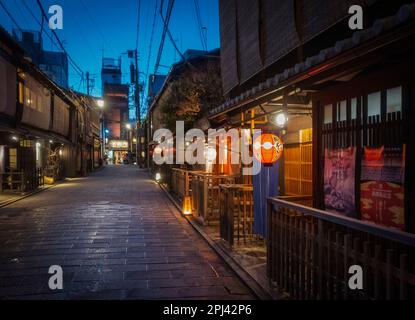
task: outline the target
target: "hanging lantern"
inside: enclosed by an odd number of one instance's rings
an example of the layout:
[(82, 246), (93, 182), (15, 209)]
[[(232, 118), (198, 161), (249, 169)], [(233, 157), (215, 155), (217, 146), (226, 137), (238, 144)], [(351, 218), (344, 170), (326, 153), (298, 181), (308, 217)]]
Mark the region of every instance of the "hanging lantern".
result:
[(255, 139), (253, 147), (254, 155), (256, 159), (266, 166), (271, 166), (275, 163), (281, 158), (283, 151), (283, 143), (281, 139), (277, 136), (273, 134), (269, 133), (265, 133)]

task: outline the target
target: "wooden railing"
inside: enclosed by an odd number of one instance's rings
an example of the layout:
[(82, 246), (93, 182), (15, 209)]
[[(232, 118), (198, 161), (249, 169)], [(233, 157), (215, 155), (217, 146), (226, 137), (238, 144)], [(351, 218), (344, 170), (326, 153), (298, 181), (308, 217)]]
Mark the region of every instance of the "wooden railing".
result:
[(13, 170), (8, 172), (0, 173), (0, 192), (8, 191), (13, 192), (23, 192), (21, 193), (32, 191), (44, 185), (44, 180), (43, 173), (42, 169), (37, 169), (33, 172), (15, 171)]
[(191, 190), (193, 214), (202, 224), (209, 224), (212, 222), (216, 222), (219, 220), (220, 188), (220, 184), (231, 184), (235, 182), (235, 177), (223, 175), (217, 175), (202, 173), (196, 173), (192, 175)]
[(239, 245), (242, 241), (245, 244), (254, 237), (254, 212), (253, 207), (254, 203), (253, 198), (253, 189), (252, 185), (220, 185), (220, 236), (231, 246), (233, 246), (235, 242)]
[(174, 168), (176, 169), (172, 169), (171, 180), (171, 190), (178, 198), (178, 199), (182, 201), (185, 197), (190, 196), (192, 176), (197, 173), (202, 173), (199, 171), (192, 171), (180, 169)]
[[(268, 199), (267, 272), (270, 279), (293, 298), (298, 299), (404, 299), (415, 297), (415, 235), (401, 232), (352, 219), (278, 199)], [(350, 266), (360, 266), (363, 270), (363, 290), (352, 290), (349, 285), (349, 281), (352, 276), (349, 272)]]

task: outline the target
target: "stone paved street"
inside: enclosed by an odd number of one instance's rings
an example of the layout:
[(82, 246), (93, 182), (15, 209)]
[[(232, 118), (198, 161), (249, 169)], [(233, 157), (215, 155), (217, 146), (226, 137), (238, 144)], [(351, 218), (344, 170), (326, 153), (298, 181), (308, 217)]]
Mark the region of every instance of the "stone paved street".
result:
[[(148, 178), (147, 173), (132, 167), (110, 167), (87, 178), (73, 180), (4, 208), (0, 209), (0, 299), (236, 299), (252, 299), (250, 292), (216, 254), (178, 213), (157, 185)], [(48, 270), (51, 265), (61, 265), (64, 273), (64, 290), (51, 292), (48, 285), (49, 275)]]

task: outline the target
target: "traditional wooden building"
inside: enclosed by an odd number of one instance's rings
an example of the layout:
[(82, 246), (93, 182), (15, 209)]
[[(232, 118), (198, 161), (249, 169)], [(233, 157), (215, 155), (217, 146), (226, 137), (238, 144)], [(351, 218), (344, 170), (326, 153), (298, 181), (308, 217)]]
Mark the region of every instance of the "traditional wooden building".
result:
[[(154, 88), (151, 89), (158, 93), (150, 92), (152, 99), (148, 114), (148, 131), (150, 147), (148, 154), (150, 160), (157, 142), (153, 141), (154, 133), (160, 129), (169, 129), (175, 134), (175, 129), (176, 121), (184, 121), (187, 129), (196, 127), (206, 131), (209, 127), (209, 123), (207, 119), (207, 113), (210, 107), (218, 103), (218, 99), (222, 99), (221, 90), (220, 65), (220, 52), (218, 49), (208, 52), (193, 50), (187, 50), (184, 54), (182, 60), (173, 65), (167, 77), (163, 76), (154, 76)], [(153, 162), (149, 160), (150, 168), (153, 172), (156, 168)]]
[[(26, 192), (34, 190), (45, 182), (49, 183), (68, 177), (75, 177), (86, 172), (88, 167), (88, 157), (85, 153), (89, 145), (94, 143), (92, 139), (100, 139), (100, 120), (95, 99), (83, 97), (67, 89), (63, 89), (50, 80), (45, 74), (25, 58), (25, 53), (6, 31), (1, 28), (0, 33), (1, 46), (0, 53), (0, 102), (0, 178), (1, 191), (13, 191)], [(103, 158), (97, 153), (96, 157)]]
[[(222, 0), (220, 6), (222, 77), (227, 102), (210, 110), (209, 121), (216, 128), (268, 128), (284, 142), (284, 156), (271, 169), (267, 168), (253, 180), (249, 209), (253, 210), (254, 232), (264, 237), (267, 245), (267, 275), (277, 287), (294, 297), (304, 299), (409, 298), (415, 295), (415, 196), (414, 171), (410, 164), (415, 160), (414, 121), (415, 95), (414, 66), (415, 5), (409, 1), (364, 0), (360, 1), (284, 0), (278, 1)], [(225, 240), (249, 220), (241, 221), (241, 202), (223, 206), (221, 217), (221, 235)], [(348, 286), (348, 272), (351, 265), (360, 265), (364, 272), (364, 290), (352, 291)], [(353, 5), (361, 5), (364, 11), (364, 30), (351, 30), (349, 26), (349, 8)]]

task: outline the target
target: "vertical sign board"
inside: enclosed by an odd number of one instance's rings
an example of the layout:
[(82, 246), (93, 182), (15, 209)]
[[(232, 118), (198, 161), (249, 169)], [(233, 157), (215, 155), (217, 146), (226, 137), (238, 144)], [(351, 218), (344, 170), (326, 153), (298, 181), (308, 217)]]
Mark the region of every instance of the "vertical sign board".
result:
[(401, 148), (388, 148), (383, 147), (379, 148), (365, 148), (362, 166), (361, 201), (361, 206), (362, 220), (375, 223), (382, 226), (394, 228), (400, 230), (405, 230), (404, 203), (405, 150), (405, 147)]
[(330, 212), (341, 214), (348, 217), (356, 217), (355, 188), (355, 176), (356, 154), (356, 148), (350, 147), (352, 148), (347, 148), (332, 150), (325, 149), (324, 181), (324, 194), (326, 210)]

